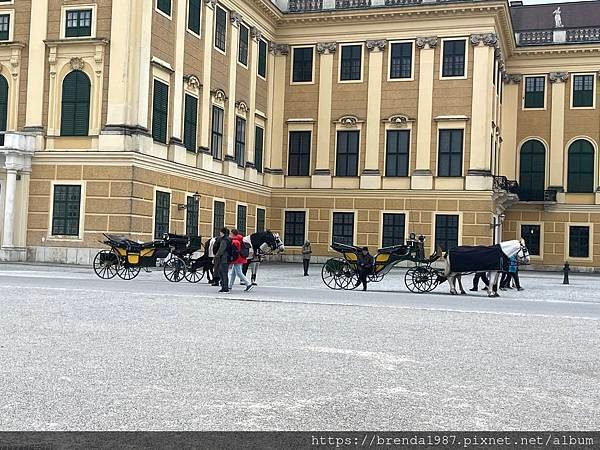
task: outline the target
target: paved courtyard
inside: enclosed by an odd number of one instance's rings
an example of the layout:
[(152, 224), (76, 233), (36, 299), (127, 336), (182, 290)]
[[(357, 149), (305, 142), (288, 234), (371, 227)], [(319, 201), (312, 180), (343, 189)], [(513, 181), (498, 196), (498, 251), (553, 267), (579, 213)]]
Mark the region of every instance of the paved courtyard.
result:
[(142, 273), (135, 281), (99, 280), (89, 268), (14, 265), (0, 265), (0, 430), (210, 430), (413, 429), (598, 429), (600, 412), (600, 277), (572, 274), (572, 285), (562, 286), (562, 274), (522, 273), (523, 292), (507, 291), (498, 299), (488, 299), (482, 294), (450, 297), (446, 284), (430, 294), (409, 294), (403, 284), (403, 270), (394, 271), (367, 293), (329, 291), (320, 281), (320, 266), (311, 267), (311, 277), (302, 277), (299, 265), (264, 264), (259, 275), (259, 286), (247, 294), (238, 285), (231, 294), (219, 294), (207, 284), (169, 283), (160, 272)]

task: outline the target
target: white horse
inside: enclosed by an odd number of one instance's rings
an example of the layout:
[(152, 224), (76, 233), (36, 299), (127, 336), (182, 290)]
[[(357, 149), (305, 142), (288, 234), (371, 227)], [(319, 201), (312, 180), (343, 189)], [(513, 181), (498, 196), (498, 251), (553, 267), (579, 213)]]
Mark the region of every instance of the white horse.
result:
[[(516, 255), (518, 263), (525, 264), (529, 264), (530, 258), (528, 250), (523, 239), (518, 240), (513, 240), (502, 242), (499, 245), (503, 254), (508, 258)], [(457, 294), (456, 287), (456, 280), (458, 280), (461, 295), (466, 294), (462, 285), (461, 276), (468, 273), (484, 271), (485, 270), (476, 270), (465, 272), (451, 272), (450, 252), (447, 252), (442, 259), (444, 260), (445, 266), (444, 276), (447, 278), (450, 286), (450, 292), (453, 296)], [(490, 282), (487, 288), (488, 297), (498, 297), (499, 295), (494, 289), (495, 285), (497, 288), (499, 276), (501, 272), (500, 266), (497, 270), (492, 270), (488, 272), (488, 277)], [(473, 267), (476, 269), (477, 265), (477, 261), (472, 261)], [(489, 250), (494, 247), (488, 247)]]

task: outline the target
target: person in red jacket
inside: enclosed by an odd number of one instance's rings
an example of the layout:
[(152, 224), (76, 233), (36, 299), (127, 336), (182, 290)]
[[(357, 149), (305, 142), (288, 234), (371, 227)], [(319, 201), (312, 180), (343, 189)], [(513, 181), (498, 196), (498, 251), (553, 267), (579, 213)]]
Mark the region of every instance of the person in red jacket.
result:
[(247, 259), (241, 255), (242, 244), (243, 237), (237, 229), (232, 229), (230, 235), (233, 247), (237, 250), (237, 258), (229, 262), (230, 266), (229, 277), (229, 290), (231, 290), (238, 276), (242, 282), (246, 287), (245, 291), (252, 289), (253, 285), (243, 273), (242, 266), (247, 263)]

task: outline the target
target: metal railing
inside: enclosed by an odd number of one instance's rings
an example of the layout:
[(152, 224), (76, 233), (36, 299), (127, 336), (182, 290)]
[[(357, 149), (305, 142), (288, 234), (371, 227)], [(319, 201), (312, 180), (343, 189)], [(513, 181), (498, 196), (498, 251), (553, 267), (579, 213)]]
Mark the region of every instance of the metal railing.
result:
[(566, 36), (567, 42), (573, 43), (596, 42), (600, 42), (600, 27), (596, 27), (592, 28), (584, 28), (570, 29), (566, 30)]
[(388, 6), (405, 6), (416, 5), (421, 4), (423, 0), (385, 0), (385, 5)]
[(371, 0), (336, 0), (335, 5), (336, 9), (345, 9), (360, 8), (371, 7)]
[(519, 33), (519, 45), (537, 45), (542, 44), (553, 43), (553, 30), (537, 30), (535, 31), (531, 31), (523, 32)]
[(559, 44), (574, 43), (600, 42), (600, 27), (585, 27), (583, 28), (576, 28), (545, 30), (533, 30), (517, 33), (517, 38), (518, 44), (523, 46), (534, 45)]
[(504, 191), (509, 193), (518, 195), (519, 187), (518, 182), (514, 180), (510, 180), (505, 176), (493, 176), (493, 190), (498, 191)]
[(557, 202), (557, 190), (553, 189), (549, 189), (551, 190), (545, 190), (544, 193), (544, 201), (547, 202)]
[(323, 4), (323, 0), (289, 0), (288, 7), (288, 12), (305, 12), (318, 11), (322, 10)]

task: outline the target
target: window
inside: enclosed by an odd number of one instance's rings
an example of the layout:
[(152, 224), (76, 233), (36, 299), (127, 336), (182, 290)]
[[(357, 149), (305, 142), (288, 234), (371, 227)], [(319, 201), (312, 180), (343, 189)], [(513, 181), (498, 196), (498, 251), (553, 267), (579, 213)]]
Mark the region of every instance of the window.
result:
[(236, 227), (241, 234), (244, 235), (246, 234), (247, 214), (247, 207), (244, 205), (238, 205), (237, 208), (237, 216)]
[(545, 177), (545, 149), (543, 144), (537, 140), (529, 140), (523, 144), (520, 154), (519, 198), (523, 201), (544, 201)]
[(223, 134), (223, 125), (224, 111), (219, 107), (213, 105), (212, 112), (212, 117), (211, 140), (211, 153), (214, 158), (220, 159), (222, 154)]
[(332, 241), (334, 243), (340, 243), (349, 245), (353, 245), (354, 233), (354, 213), (338, 212), (333, 212), (333, 218)]
[(52, 236), (79, 236), (80, 218), (81, 185), (54, 185), (52, 225)]
[(404, 244), (405, 230), (405, 214), (397, 213), (384, 213), (383, 216), (382, 243), (382, 247), (387, 247)]
[(155, 79), (154, 81), (153, 113), (152, 122), (152, 136), (155, 141), (167, 144), (168, 109), (169, 95), (169, 89), (168, 85)]
[(525, 77), (525, 89), (524, 108), (545, 108), (545, 77), (540, 76), (538, 77)]
[(309, 176), (310, 160), (311, 131), (291, 131), (289, 134), (289, 149), (288, 172), (288, 176)]
[(189, 30), (198, 35), (200, 34), (201, 28), (201, 0), (188, 0), (188, 24), (187, 26)]
[(70, 10), (66, 11), (66, 22), (65, 37), (89, 37), (92, 33), (92, 9), (85, 9), (83, 10)]
[(193, 196), (187, 196), (187, 205), (186, 212), (187, 210), (186, 221), (186, 235), (195, 237), (198, 236), (199, 210), (199, 200), (195, 200)]
[(239, 29), (239, 36), (238, 61), (245, 66), (249, 65), (248, 64), (248, 60), (249, 38), (249, 29), (241, 23)]
[[(8, 82), (4, 76), (0, 75), (0, 132), (4, 132), (7, 130), (8, 102)], [(5, 135), (0, 133), (0, 146), (3, 146), (5, 141)]]
[(184, 145), (189, 152), (196, 152), (197, 126), (197, 118), (198, 100), (193, 96), (186, 94), (185, 97), (184, 129), (184, 140), (183, 138)]
[(256, 213), (256, 232), (261, 232), (265, 230), (265, 210), (261, 208), (257, 208)]
[(156, 8), (168, 16), (171, 16), (171, 9), (172, 5), (171, 4), (171, 0), (156, 0)]
[(267, 66), (267, 44), (264, 40), (259, 40), (258, 45), (258, 66), (257, 71), (259, 76), (266, 78)]
[(313, 47), (297, 47), (293, 49), (293, 59), (292, 82), (312, 82), (313, 74)]
[(3, 14), (1, 15), (0, 16), (0, 41), (8, 41), (10, 38), (10, 15), (8, 14)]
[(359, 132), (360, 131), (337, 131), (336, 176), (358, 176)]
[(569, 226), (569, 257), (584, 258), (589, 258), (589, 227), (585, 226)]
[(412, 43), (392, 43), (390, 49), (390, 79), (408, 79), (412, 78)]
[(239, 167), (240, 166), (244, 166), (245, 151), (246, 129), (246, 120), (240, 117), (236, 116), (235, 141), (235, 159)]
[(304, 243), (305, 239), (305, 225), (306, 213), (303, 211), (285, 211), (285, 228), (284, 241), (288, 247), (289, 246), (301, 247)]
[(408, 176), (409, 151), (410, 131), (406, 130), (388, 130), (386, 134), (386, 159), (385, 176), (390, 177), (404, 177)]
[(255, 128), (255, 168), (259, 173), (263, 172), (263, 164), (264, 142), (264, 128), (257, 126)]
[(160, 239), (164, 234), (169, 232), (170, 210), (170, 193), (160, 191), (156, 191), (155, 219), (154, 228), (155, 229), (154, 236), (155, 239)]
[(89, 131), (90, 95), (90, 80), (84, 72), (76, 70), (69, 73), (63, 81), (62, 90), (61, 136), (87, 136)]
[(217, 6), (216, 9), (216, 13), (215, 38), (214, 43), (215, 47), (224, 52), (226, 48), (226, 34), (227, 18), (227, 14), (225, 10)]
[(225, 211), (225, 203), (220, 201), (214, 201), (213, 222), (213, 237), (219, 236), (219, 232), (224, 227), (225, 221), (224, 223)]
[(540, 225), (521, 225), (521, 236), (524, 240), (527, 248), (531, 256), (540, 256), (540, 232), (541, 228)]
[(575, 75), (573, 78), (573, 94), (572, 107), (594, 107), (594, 75)]
[(439, 139), (438, 170), (438, 176), (443, 177), (458, 177), (462, 176), (463, 129), (448, 129), (439, 131)]
[(342, 46), (340, 68), (340, 81), (361, 81), (362, 45), (346, 45)]
[(461, 39), (462, 40), (445, 40), (443, 43), (443, 56), (442, 77), (465, 77), (465, 59), (466, 41)]
[(443, 251), (448, 251), (458, 246), (458, 229), (459, 215), (436, 215), (435, 232), (435, 245), (441, 247)]
[(569, 146), (568, 155), (568, 170), (567, 191), (570, 193), (590, 193), (594, 192), (594, 149), (591, 143), (585, 140), (581, 139), (574, 142)]

